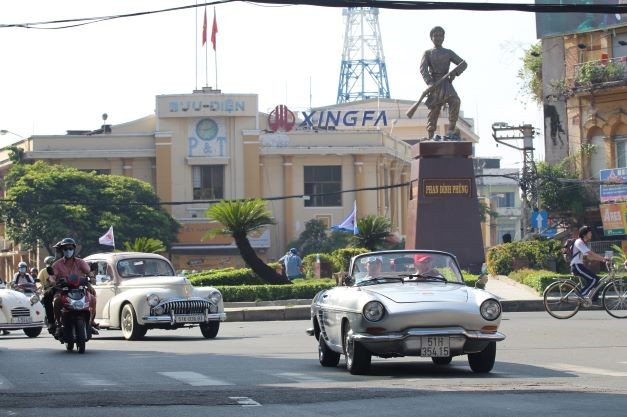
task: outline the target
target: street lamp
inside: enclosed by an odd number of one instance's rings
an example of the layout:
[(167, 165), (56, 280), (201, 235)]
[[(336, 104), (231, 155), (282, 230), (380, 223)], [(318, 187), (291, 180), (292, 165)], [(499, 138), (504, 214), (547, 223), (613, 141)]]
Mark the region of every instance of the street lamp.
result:
[(4, 129), (0, 129), (0, 135), (4, 135), (11, 134), (16, 136), (20, 138), (24, 138), (24, 136), (8, 130)]

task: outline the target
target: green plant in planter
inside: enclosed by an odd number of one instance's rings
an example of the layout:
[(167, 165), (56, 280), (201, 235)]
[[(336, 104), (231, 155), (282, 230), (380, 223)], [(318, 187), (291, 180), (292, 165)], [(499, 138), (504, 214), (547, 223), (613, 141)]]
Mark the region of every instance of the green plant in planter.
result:
[(588, 85), (597, 83), (605, 81), (607, 77), (607, 71), (606, 67), (599, 62), (595, 61), (591, 61), (583, 64), (579, 69), (576, 79), (577, 84), (582, 85)]
[(626, 74), (625, 73), (625, 66), (618, 62), (609, 62), (605, 67), (607, 75), (607, 81), (619, 81), (624, 79)]

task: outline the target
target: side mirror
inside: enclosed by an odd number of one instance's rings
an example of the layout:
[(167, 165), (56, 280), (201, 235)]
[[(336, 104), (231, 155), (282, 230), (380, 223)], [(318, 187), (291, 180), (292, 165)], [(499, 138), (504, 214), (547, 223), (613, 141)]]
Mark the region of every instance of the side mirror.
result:
[(488, 275), (482, 273), (478, 278), (476, 282), (475, 283), (475, 288), (483, 288), (487, 282), (488, 280)]
[(346, 286), (353, 286), (355, 282), (353, 277), (348, 275), (345, 275), (343, 281), (343, 285)]

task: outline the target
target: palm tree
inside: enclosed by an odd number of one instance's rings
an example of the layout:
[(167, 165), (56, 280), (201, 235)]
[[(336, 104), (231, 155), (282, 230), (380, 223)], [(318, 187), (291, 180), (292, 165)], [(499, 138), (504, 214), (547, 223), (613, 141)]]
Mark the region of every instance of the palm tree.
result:
[(126, 251), (141, 252), (148, 253), (152, 253), (165, 252), (166, 248), (161, 240), (144, 237), (140, 237), (131, 242), (124, 242), (123, 245)]
[(269, 284), (283, 284), (289, 282), (259, 258), (248, 240), (247, 235), (264, 227), (275, 223), (263, 200), (257, 199), (246, 199), (248, 200), (227, 201), (223, 200), (212, 206), (206, 211), (205, 216), (220, 223), (224, 227), (210, 230), (203, 238), (211, 238), (219, 234), (232, 236), (245, 263), (260, 277)]
[(364, 247), (372, 251), (385, 246), (386, 243), (385, 238), (391, 235), (391, 222), (387, 219), (381, 216), (375, 215), (370, 215), (357, 220), (358, 234), (353, 237), (353, 240), (356, 247)]

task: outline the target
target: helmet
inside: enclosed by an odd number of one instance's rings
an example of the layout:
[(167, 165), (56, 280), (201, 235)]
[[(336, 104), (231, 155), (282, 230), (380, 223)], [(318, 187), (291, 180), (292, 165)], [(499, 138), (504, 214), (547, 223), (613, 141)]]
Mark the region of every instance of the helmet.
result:
[(297, 254), (298, 252), (299, 251), (295, 248), (292, 248), (288, 251), (291, 252), (293, 254)]
[(30, 270), (31, 275), (32, 274), (36, 274), (35, 275), (38, 273), (38, 269), (36, 267), (32, 267)]
[(65, 238), (58, 242), (53, 246), (56, 248), (70, 247), (76, 248), (76, 243), (74, 239), (67, 237), (69, 238)]
[(26, 262), (22, 261), (18, 264), (18, 268), (22, 268), (22, 267), (26, 268), (28, 266)]
[(44, 263), (49, 266), (54, 262), (55, 258), (54, 256), (48, 256), (44, 259)]

